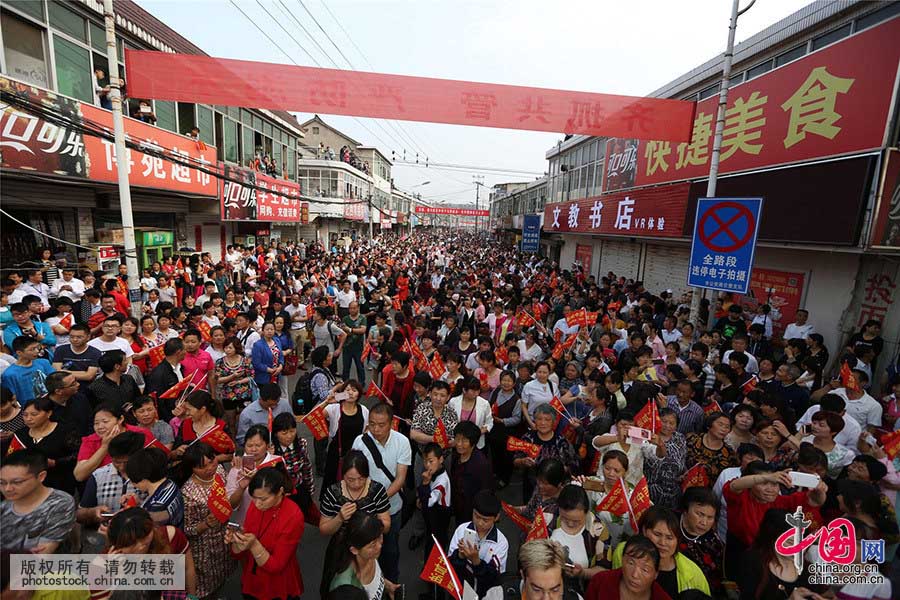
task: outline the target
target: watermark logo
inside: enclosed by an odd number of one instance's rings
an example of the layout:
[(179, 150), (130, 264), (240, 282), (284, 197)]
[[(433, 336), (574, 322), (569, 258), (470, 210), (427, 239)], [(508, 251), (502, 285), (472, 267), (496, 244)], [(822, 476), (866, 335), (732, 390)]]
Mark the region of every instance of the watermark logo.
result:
[(862, 539), (857, 542), (856, 530), (852, 522), (845, 518), (835, 519), (807, 536), (806, 532), (812, 521), (806, 520), (802, 507), (798, 506), (795, 512), (786, 516), (786, 521), (790, 527), (776, 540), (775, 549), (780, 555), (792, 557), (798, 572), (803, 570), (804, 562), (804, 552), (818, 541), (817, 551), (821, 561), (809, 564), (810, 584), (841, 585), (851, 583), (879, 583), (884, 580), (877, 566), (885, 562), (884, 539), (868, 540)]

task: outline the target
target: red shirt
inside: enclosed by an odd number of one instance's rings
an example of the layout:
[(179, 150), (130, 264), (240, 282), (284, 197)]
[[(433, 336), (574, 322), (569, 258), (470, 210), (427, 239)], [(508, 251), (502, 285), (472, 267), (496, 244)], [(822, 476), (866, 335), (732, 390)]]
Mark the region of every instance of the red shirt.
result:
[(194, 354), (186, 353), (184, 358), (181, 363), (182, 371), (184, 377), (188, 377), (191, 373), (196, 373), (192, 383), (196, 384), (203, 380), (203, 385), (198, 389), (208, 389), (208, 376), (215, 369), (215, 364), (209, 353), (201, 349)]
[[(622, 568), (612, 570), (602, 571), (594, 575), (591, 579), (584, 600), (620, 600), (619, 586), (622, 578)], [(652, 585), (650, 599), (653, 600), (671, 600), (671, 598), (655, 580)]]
[[(102, 442), (97, 433), (92, 433), (91, 435), (83, 437), (81, 443), (77, 457), (77, 461), (88, 460), (100, 447)], [(145, 447), (152, 443), (155, 438), (153, 434), (146, 428), (125, 424), (125, 428), (129, 431), (140, 433), (144, 435), (145, 443)], [(111, 458), (108, 453), (103, 459), (100, 466), (104, 466), (112, 462)]]
[(305, 526), (303, 514), (294, 502), (285, 497), (280, 506), (263, 512), (256, 508), (255, 503), (250, 503), (243, 525), (244, 531), (254, 534), (270, 555), (265, 564), (259, 567), (248, 550), (236, 555), (242, 563), (242, 592), (257, 598), (285, 598), (302, 595), (304, 591), (302, 577), (297, 559), (297, 549)]
[[(723, 488), (723, 497), (727, 503), (728, 532), (736, 537), (744, 544), (749, 547), (758, 533), (760, 525), (767, 510), (771, 508), (777, 508), (793, 512), (798, 505), (803, 507), (805, 512), (812, 512), (818, 515), (818, 508), (811, 506), (808, 499), (808, 491), (802, 491), (792, 494), (779, 496), (772, 503), (762, 503), (755, 498), (749, 488), (738, 493), (731, 490), (732, 481), (728, 481)], [(821, 523), (821, 517), (816, 520)]]

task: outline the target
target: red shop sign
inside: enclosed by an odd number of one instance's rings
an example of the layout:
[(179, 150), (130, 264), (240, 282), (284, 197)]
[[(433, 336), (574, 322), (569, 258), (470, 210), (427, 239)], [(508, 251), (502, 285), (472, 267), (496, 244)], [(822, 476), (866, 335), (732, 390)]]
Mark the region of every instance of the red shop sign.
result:
[[(735, 172), (868, 151), (883, 146), (900, 57), (900, 19), (892, 19), (729, 90), (719, 173)], [(697, 104), (691, 142), (616, 140), (607, 145), (606, 191), (708, 176), (718, 98), (717, 94)]]
[(651, 237), (683, 237), (683, 227), (690, 186), (687, 182), (612, 194), (573, 201), (545, 205), (543, 231)]
[(751, 275), (750, 288), (752, 295), (745, 296), (741, 303), (750, 313), (754, 313), (758, 304), (768, 303), (773, 309), (769, 316), (774, 334), (782, 333), (787, 324), (794, 322), (796, 311), (800, 308), (805, 282), (805, 274), (797, 272), (787, 272), (778, 270), (762, 268), (753, 268)]
[[(220, 198), (221, 220), (233, 220), (275, 222), (301, 222), (303, 203), (300, 198), (300, 187), (298, 183), (287, 180), (278, 179), (253, 170), (222, 164), (220, 169), (227, 178), (223, 183)], [(256, 187), (264, 189), (257, 191)]]
[(415, 206), (415, 213), (420, 214), (448, 215), (455, 216), (475, 216), (486, 217), (490, 216), (490, 211), (481, 209), (466, 209), (446, 207), (431, 207), (419, 205)]

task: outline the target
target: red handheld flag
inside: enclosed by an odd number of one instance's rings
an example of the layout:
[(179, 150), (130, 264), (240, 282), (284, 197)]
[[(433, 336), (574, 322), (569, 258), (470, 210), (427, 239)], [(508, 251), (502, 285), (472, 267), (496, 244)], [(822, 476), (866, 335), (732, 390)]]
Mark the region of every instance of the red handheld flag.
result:
[(429, 370), (431, 375), (434, 380), (438, 380), (447, 370), (445, 365), (439, 353), (435, 352), (435, 353), (429, 365)]
[(892, 460), (896, 458), (900, 452), (900, 430), (885, 434), (881, 437), (880, 441), (887, 456)]
[(508, 451), (515, 452), (521, 451), (534, 460), (540, 455), (541, 447), (535, 444), (527, 442), (519, 438), (510, 435), (507, 440), (506, 448)]
[(187, 389), (197, 371), (195, 371), (164, 392), (158, 397), (161, 399), (170, 399), (177, 398)]
[(228, 310), (226, 314), (226, 318), (229, 318), (234, 319), (239, 313), (238, 307), (234, 307), (229, 310)]
[(707, 405), (703, 407), (704, 414), (708, 416), (714, 412), (722, 412), (722, 409), (718, 402), (714, 400), (710, 400), (710, 401)]
[(506, 365), (509, 361), (508, 349), (505, 345), (497, 348), (495, 352), (495, 356), (500, 363)]
[(159, 449), (163, 451), (168, 455), (171, 451), (160, 441), (154, 437), (151, 441), (144, 446), (144, 449), (153, 448)]
[(217, 474), (214, 479), (209, 491), (207, 505), (212, 515), (221, 523), (226, 523), (229, 519), (232, 513), (232, 508), (228, 498), (225, 483), (221, 475)]
[(705, 465), (698, 463), (690, 469), (683, 475), (682, 484), (682, 489), (683, 491), (691, 487), (711, 487), (710, 482), (709, 473)]
[(399, 298), (395, 297), (392, 301), (392, 306), (395, 311), (400, 311), (402, 306), (401, 300)]
[(630, 500), (631, 507), (636, 524), (645, 511), (652, 506), (648, 485), (646, 480), (643, 476), (631, 493)]
[(300, 420), (310, 429), (316, 441), (328, 438), (329, 429), (325, 411), (325, 405), (321, 403)]
[(364, 342), (364, 346), (363, 351), (361, 356), (361, 360), (366, 361), (369, 356), (371, 352), (371, 347), (369, 343), (368, 339)]
[(543, 510), (538, 506), (534, 520), (531, 525), (526, 538), (526, 542), (538, 539), (545, 539), (549, 537), (549, 532)]
[(60, 320), (59, 325), (63, 327), (69, 331), (74, 324), (74, 313), (68, 313)]
[(149, 362), (152, 369), (157, 366), (163, 361), (165, 356), (164, 351), (164, 344), (160, 344), (150, 349), (148, 356)]
[(742, 394), (746, 395), (753, 391), (757, 386), (759, 380), (756, 375), (752, 375), (747, 381), (742, 384), (741, 388)]
[(439, 544), (435, 538), (434, 544), (428, 558), (420, 575), (420, 579), (440, 586), (458, 600), (462, 600), (462, 587), (457, 576)]
[(179, 257), (176, 262), (174, 266), (176, 270), (182, 270), (184, 267), (183, 262), (181, 257)]
[(20, 450), (26, 449), (26, 447), (21, 441), (18, 436), (14, 434), (10, 442), (6, 455), (8, 456), (17, 451)]
[(655, 432), (661, 431), (661, 423), (655, 399), (651, 398), (645, 405), (636, 415), (634, 420), (635, 426)]
[(606, 511), (619, 516), (625, 515), (628, 511), (628, 503), (626, 499), (627, 493), (621, 478), (609, 493), (600, 501), (596, 507), (596, 512), (601, 512)]
[(512, 506), (504, 501), (501, 501), (501, 506), (504, 512), (517, 527), (527, 534), (531, 528), (531, 524), (526, 517), (525, 517)]
[(393, 417), (392, 425), (392, 429), (395, 431), (399, 431), (399, 429), (401, 421), (400, 417), (396, 416)]
[(860, 391), (861, 387), (856, 376), (852, 371), (848, 362), (843, 362), (840, 373), (842, 384), (848, 391)]
[(201, 320), (197, 327), (198, 330), (201, 334), (202, 340), (205, 342), (209, 342), (211, 338), (211, 326), (205, 321)]
[(450, 441), (448, 433), (443, 421), (439, 419), (437, 423), (433, 437), (434, 441), (444, 449), (448, 448), (450, 445)]
[(234, 441), (220, 426), (216, 426), (209, 431), (203, 434), (199, 439), (213, 448), (217, 454), (233, 454), (236, 448)]

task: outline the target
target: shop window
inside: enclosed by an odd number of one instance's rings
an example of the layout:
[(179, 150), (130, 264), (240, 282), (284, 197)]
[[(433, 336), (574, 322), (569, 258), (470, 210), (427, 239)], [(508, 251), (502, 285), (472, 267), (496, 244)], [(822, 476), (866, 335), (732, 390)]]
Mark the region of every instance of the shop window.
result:
[(92, 48), (105, 55), (106, 53), (106, 39), (105, 28), (93, 22), (89, 22), (90, 40)]
[(50, 87), (43, 30), (5, 12), (0, 17), (0, 29), (2, 29), (3, 46), (7, 72), (10, 76), (30, 84), (46, 88)]
[(41, 1), (29, 0), (4, 0), (3, 4), (9, 7), (13, 8), (42, 22), (45, 22), (43, 5), (45, 4)]
[(58, 36), (54, 36), (54, 49), (56, 68), (57, 89), (59, 93), (93, 104), (93, 95), (91, 61), (90, 55), (88, 50)]
[(720, 81), (715, 84), (701, 91), (699, 95), (700, 100), (710, 97), (716, 94), (720, 91)]
[[(286, 159), (285, 159), (288, 176), (290, 180), (296, 180), (297, 161), (296, 156), (296, 150), (288, 150), (286, 154)], [(302, 192), (305, 193), (308, 191), (304, 189)]]
[(273, 136), (273, 127), (271, 123), (265, 122), (263, 126), (263, 134), (270, 138)]
[(109, 78), (110, 72), (108, 66), (108, 61), (105, 55), (96, 52), (92, 52), (93, 65), (93, 69), (95, 72), (98, 68), (103, 71), (104, 75), (98, 82), (101, 86), (105, 86), (109, 84)]
[(51, 26), (63, 32), (80, 41), (87, 42), (86, 24), (86, 19), (80, 15), (67, 8), (58, 2), (50, 2), (48, 3), (49, 13), (49, 19)]
[(245, 125), (242, 128), (242, 162), (244, 166), (248, 166), (254, 157), (255, 144), (254, 137), (254, 131)]
[(775, 66), (778, 67), (788, 63), (801, 57), (806, 54), (806, 45), (805, 43), (775, 57)]
[(238, 162), (239, 159), (238, 154), (237, 127), (236, 123), (230, 119), (224, 118), (222, 127), (223, 133), (222, 142), (225, 162)]
[(744, 73), (742, 72), (738, 74), (733, 76), (729, 80), (729, 89), (743, 82)]
[(157, 101), (155, 103), (155, 113), (157, 117), (156, 125), (161, 128), (174, 132), (178, 132), (177, 115), (175, 102), (169, 101)]
[(851, 33), (851, 24), (849, 23), (845, 25), (813, 39), (812, 44), (812, 50), (814, 51), (819, 49), (846, 37)]
[(882, 8), (866, 15), (857, 20), (856, 25), (856, 31), (860, 31), (897, 15), (900, 14), (900, 2), (890, 2)]
[(202, 141), (210, 145), (215, 145), (213, 122), (213, 113), (211, 109), (201, 105), (197, 105), (197, 125), (200, 130), (200, 137)]
[(196, 125), (195, 112), (195, 105), (191, 103), (186, 103), (178, 102), (177, 107), (179, 131), (184, 134), (188, 134), (192, 128)]
[(245, 109), (241, 109), (240, 113), (241, 117), (241, 123), (244, 125), (249, 127), (252, 126), (252, 116), (249, 111)]
[(772, 68), (772, 61), (768, 60), (748, 70), (746, 79), (749, 80), (759, 76), (771, 70)]
[(273, 145), (273, 149), (271, 157), (275, 164), (279, 178), (282, 174), (284, 165), (282, 163), (282, 146), (280, 143), (276, 143)]

